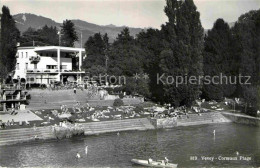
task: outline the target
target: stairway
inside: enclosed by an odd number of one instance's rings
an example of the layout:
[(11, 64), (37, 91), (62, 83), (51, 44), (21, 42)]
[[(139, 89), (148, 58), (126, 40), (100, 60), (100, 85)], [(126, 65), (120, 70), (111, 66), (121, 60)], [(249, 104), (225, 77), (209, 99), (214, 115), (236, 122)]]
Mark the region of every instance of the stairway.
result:
[(195, 114), (182, 115), (180, 119), (179, 117), (177, 120), (177, 126), (185, 126), (192, 125), (205, 124), (221, 122), (229, 122), (221, 113), (217, 112), (211, 112), (207, 113), (201, 113), (201, 115)]
[[(144, 130), (155, 129), (153, 125), (151, 124), (147, 118), (142, 118), (138, 119), (117, 120), (109, 121), (95, 122), (85, 123), (81, 123), (81, 124), (84, 129), (85, 135), (91, 135), (103, 133), (116, 132), (134, 130)], [(31, 140), (35, 140), (35, 136), (36, 134), (39, 139), (56, 139), (56, 136), (53, 134), (51, 125), (46, 127), (37, 127), (35, 131), (34, 128), (25, 128), (17, 129), (1, 130), (0, 133), (0, 146), (5, 145), (9, 145), (21, 142), (25, 142)]]
[(126, 131), (133, 130), (144, 130), (155, 129), (154, 127), (147, 118), (142, 118), (140, 119), (135, 119), (119, 120), (107, 121), (99, 122), (83, 123), (82, 126), (83, 126), (85, 131), (85, 135), (90, 135), (103, 133), (114, 132)]
[(46, 127), (37, 127), (35, 131), (33, 128), (9, 129), (10, 130), (1, 130), (0, 133), (0, 146), (5, 145), (15, 144), (15, 143), (28, 141), (31, 140), (35, 140), (35, 136), (36, 134), (39, 139), (50, 139), (55, 138), (55, 137), (50, 126)]

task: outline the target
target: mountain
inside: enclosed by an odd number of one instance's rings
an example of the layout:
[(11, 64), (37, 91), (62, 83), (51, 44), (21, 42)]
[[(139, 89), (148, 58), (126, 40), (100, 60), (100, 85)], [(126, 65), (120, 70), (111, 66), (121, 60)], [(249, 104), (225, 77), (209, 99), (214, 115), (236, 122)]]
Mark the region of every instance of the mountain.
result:
[[(84, 44), (90, 36), (94, 35), (95, 33), (99, 33), (103, 34), (107, 33), (109, 38), (110, 42), (113, 42), (116, 38), (118, 34), (122, 31), (125, 26), (119, 27), (116, 26), (111, 24), (109, 25), (103, 26), (91, 23), (81, 20), (72, 20), (75, 26), (77, 33), (78, 31), (79, 42), (75, 44), (78, 48), (80, 45), (81, 33), (82, 31), (82, 44), (84, 47)], [(39, 29), (46, 25), (49, 26), (56, 26), (59, 30), (62, 23), (58, 23), (53, 20), (52, 19), (37, 15), (28, 13), (20, 13), (22, 14), (17, 14), (12, 17), (15, 19), (17, 28), (19, 29), (22, 34), (25, 31), (30, 27), (35, 29)], [(134, 36), (143, 30), (140, 28), (133, 28), (129, 27), (130, 33), (133, 37)]]
[(18, 14), (13, 16), (14, 20), (15, 18), (17, 28), (19, 29), (21, 33), (22, 33), (28, 29), (30, 27), (37, 29), (38, 29), (44, 26), (44, 25), (60, 27), (60, 23), (56, 23), (55, 21), (48, 18), (42, 16), (38, 16), (33, 14)]

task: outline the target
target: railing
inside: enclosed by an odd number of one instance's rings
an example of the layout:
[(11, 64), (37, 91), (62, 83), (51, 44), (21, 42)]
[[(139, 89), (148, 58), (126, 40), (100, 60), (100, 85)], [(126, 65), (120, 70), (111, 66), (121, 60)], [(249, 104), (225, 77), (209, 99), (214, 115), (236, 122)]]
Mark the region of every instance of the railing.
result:
[(11, 84), (4, 84), (0, 86), (0, 89), (15, 89), (13, 90), (18, 89), (19, 89), (21, 88), (17, 85)]
[(26, 96), (20, 96), (22, 97), (15, 95), (7, 95), (5, 100), (8, 100), (6, 101), (11, 100), (26, 100)]
[(61, 69), (60, 71), (57, 69), (28, 69), (24, 71), (27, 73), (52, 73), (67, 72), (85, 72), (83, 71), (76, 71), (65, 69)]
[(28, 69), (24, 71), (27, 73), (45, 73), (43, 72), (48, 73), (57, 73), (60, 71), (57, 69)]

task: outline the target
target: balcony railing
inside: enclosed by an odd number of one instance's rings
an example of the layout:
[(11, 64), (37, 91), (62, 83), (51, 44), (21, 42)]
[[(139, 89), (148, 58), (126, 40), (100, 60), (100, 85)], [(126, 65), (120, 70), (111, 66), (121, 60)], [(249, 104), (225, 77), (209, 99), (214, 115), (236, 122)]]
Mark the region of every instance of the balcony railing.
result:
[(57, 73), (60, 71), (57, 69), (28, 69), (26, 70), (25, 71), (25, 72), (30, 73)]
[(26, 100), (26, 97), (24, 96), (11, 95), (7, 95), (5, 100), (8, 100), (6, 101), (11, 100)]
[(60, 71), (57, 69), (28, 69), (24, 71), (27, 73), (52, 73), (67, 72), (85, 72), (83, 71), (76, 71), (65, 69), (61, 69)]
[(2, 84), (0, 87), (0, 89), (8, 89), (12, 90), (23, 89), (20, 85), (16, 84)]

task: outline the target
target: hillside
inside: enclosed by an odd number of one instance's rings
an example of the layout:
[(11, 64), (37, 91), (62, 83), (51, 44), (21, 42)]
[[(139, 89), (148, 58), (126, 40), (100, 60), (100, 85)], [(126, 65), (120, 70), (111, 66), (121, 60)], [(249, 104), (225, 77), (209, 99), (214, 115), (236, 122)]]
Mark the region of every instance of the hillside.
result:
[[(72, 20), (79, 35), (79, 40), (80, 38), (80, 32), (82, 32), (82, 37), (83, 45), (89, 37), (95, 34), (95, 33), (99, 33), (103, 34), (107, 33), (109, 38), (111, 42), (115, 40), (117, 36), (125, 27), (118, 27), (112, 24), (104, 26), (98, 25), (81, 20)], [(17, 14), (13, 16), (16, 22), (16, 26), (20, 31), (22, 33), (28, 29), (29, 27), (33, 28), (38, 29), (44, 26), (44, 25), (51, 26), (56, 26), (59, 30), (62, 23), (58, 23), (51, 19), (33, 14), (26, 13), (24, 14)], [(134, 36), (139, 33), (142, 29), (140, 28), (133, 28), (129, 27), (130, 33), (133, 37)], [(76, 45), (76, 46), (80, 46), (80, 40)]]

